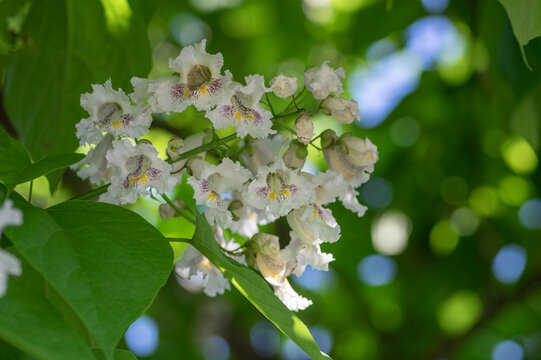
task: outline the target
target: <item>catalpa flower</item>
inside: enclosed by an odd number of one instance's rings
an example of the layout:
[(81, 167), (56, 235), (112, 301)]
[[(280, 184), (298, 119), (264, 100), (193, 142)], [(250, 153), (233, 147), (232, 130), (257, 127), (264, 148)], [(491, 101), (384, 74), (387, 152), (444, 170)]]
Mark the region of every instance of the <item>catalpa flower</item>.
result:
[(77, 163), (70, 166), (71, 169), (75, 170), (82, 166), (89, 165), (84, 167), (77, 172), (77, 175), (83, 179), (83, 180), (89, 178), (91, 183), (98, 185), (102, 182), (109, 180), (114, 171), (114, 168), (108, 167), (108, 163), (106, 158), (106, 154), (112, 147), (113, 135), (107, 134), (97, 145), (88, 152), (87, 156)]
[[(181, 178), (183, 173), (185, 173), (184, 168), (189, 158), (178, 160), (179, 157), (184, 153), (203, 145), (208, 134), (202, 133), (198, 133), (200, 134), (195, 134), (183, 139), (183, 146), (173, 149), (168, 146), (167, 152), (170, 159), (175, 160), (173, 164), (173, 172), (177, 172), (176, 176)], [(204, 152), (195, 156), (199, 157), (204, 158), (206, 153)]]
[(331, 210), (322, 207), (314, 203), (311, 203), (294, 210), (287, 215), (287, 220), (291, 228), (298, 237), (304, 244), (311, 245), (320, 242), (336, 242), (340, 237), (340, 228), (332, 214)]
[(316, 241), (312, 243), (308, 244), (302, 241), (296, 236), (295, 232), (290, 232), (291, 242), (281, 252), (286, 252), (295, 258), (294, 266), (292, 268), (291, 272), (298, 277), (302, 276), (308, 264), (313, 268), (324, 271), (328, 271), (328, 265), (330, 262), (335, 260), (332, 254), (322, 253), (320, 246), (321, 241)]
[[(20, 276), (22, 273), (22, 267), (19, 259), (10, 253), (0, 248), (0, 297), (4, 296), (7, 290), (8, 280), (8, 276)], [(1, 238), (3, 229), (8, 226), (17, 226), (22, 224), (23, 215), (21, 210), (13, 208), (13, 201), (10, 199), (6, 199), (0, 210), (0, 238)]]
[(97, 144), (102, 140), (104, 132), (109, 133), (116, 138), (122, 136), (134, 138), (138, 138), (147, 133), (152, 120), (151, 115), (147, 105), (132, 106), (129, 98), (121, 89), (117, 90), (112, 89), (111, 82), (109, 78), (104, 85), (92, 85), (93, 92), (83, 94), (80, 101), (81, 105), (90, 115), (88, 119), (83, 119), (76, 125), (77, 131), (76, 135), (80, 140), (80, 145), (91, 144)]
[(123, 139), (112, 142), (113, 148), (107, 152), (106, 157), (110, 167), (114, 167), (115, 174), (110, 177), (111, 183), (108, 189), (108, 196), (104, 198), (114, 203), (126, 204), (135, 202), (139, 196), (145, 196), (150, 193), (148, 188), (153, 188), (159, 193), (164, 193), (170, 191), (178, 180), (170, 174), (171, 170), (171, 165), (158, 158), (158, 153), (152, 144), (141, 142), (135, 146), (127, 139)]
[(328, 66), (329, 61), (325, 61), (318, 67), (312, 67), (306, 70), (304, 74), (304, 82), (306, 87), (313, 95), (315, 99), (322, 100), (329, 96), (331, 92), (339, 96), (343, 91), (342, 83), (341, 80), (345, 78), (345, 71), (341, 67), (335, 70)]
[(298, 174), (298, 170), (293, 170), (286, 167), (281, 158), (276, 158), (274, 164), (270, 166), (261, 167), (255, 180), (250, 184), (245, 198), (249, 204), (259, 209), (263, 209), (268, 207), (271, 214), (278, 217), (285, 215), (291, 210), (315, 201), (315, 194), (312, 186), (309, 181), (302, 176)]
[[(228, 158), (224, 158), (221, 164), (217, 166), (197, 159), (188, 163), (194, 175), (187, 180), (190, 185), (194, 188), (194, 197), (198, 205), (205, 205), (205, 216), (208, 222), (212, 225), (215, 223), (222, 227), (228, 227), (231, 225), (232, 215), (228, 208), (230, 202), (232, 192), (241, 189), (243, 184), (249, 180), (250, 176), (249, 170), (243, 168), (239, 162), (234, 162)], [(224, 194), (229, 194), (229, 199), (224, 198)], [(199, 170), (195, 168), (198, 163)]]
[(258, 225), (265, 225), (274, 222), (277, 218), (272, 215), (267, 208), (263, 209), (258, 209), (248, 204), (243, 197), (247, 190), (249, 184), (244, 184), (242, 191), (237, 191), (233, 192), (233, 202), (228, 206), (233, 216), (233, 221), (230, 228), (233, 232), (241, 235), (249, 239), (259, 232)]
[(229, 95), (221, 101), (215, 109), (206, 113), (206, 117), (210, 119), (215, 128), (219, 129), (233, 126), (237, 128), (237, 136), (242, 138), (249, 134), (255, 138), (264, 138), (277, 132), (272, 129), (271, 112), (263, 109), (259, 104), (261, 98), (269, 89), (265, 88), (263, 75), (252, 75), (246, 77), (246, 86), (236, 85)]
[[(165, 77), (155, 80), (150, 80), (143, 78), (133, 77), (130, 81), (134, 89), (130, 96), (133, 101), (137, 103), (146, 103), (151, 113), (157, 113), (173, 111), (178, 111), (175, 109), (170, 108), (170, 104), (164, 101), (159, 92), (157, 92), (162, 84), (168, 85), (167, 84), (178, 82), (178, 77), (172, 76)], [(182, 102), (179, 108), (179, 111), (183, 111), (187, 106), (186, 102)]]
[(260, 167), (269, 165), (275, 158), (279, 156), (282, 150), (288, 142), (288, 140), (284, 140), (280, 134), (278, 134), (273, 136), (265, 138), (252, 140), (251, 138), (248, 142), (249, 146), (247, 151), (243, 153), (243, 157), (248, 167), (255, 176), (256, 176)]
[(183, 48), (179, 56), (175, 59), (170, 59), (169, 66), (172, 70), (180, 74), (180, 78), (172, 79), (158, 83), (149, 85), (149, 92), (153, 93), (157, 100), (159, 108), (167, 112), (171, 111), (182, 112), (188, 105), (193, 105), (199, 110), (209, 110), (221, 100), (231, 81), (232, 77), (230, 72), (226, 70), (225, 75), (221, 75), (221, 69), (223, 65), (223, 57), (221, 53), (212, 55), (207, 53), (205, 49), (206, 45), (206, 40), (202, 40), (199, 44), (188, 46)]
[[(185, 251), (181, 259), (177, 260), (175, 267), (175, 271), (178, 276), (189, 281), (194, 276), (201, 275), (203, 278), (203, 287), (205, 294), (212, 297), (223, 294), (226, 290), (230, 290), (230, 284), (228, 280), (219, 269), (214, 266), (211, 262), (196, 249), (190, 245)], [(224, 237), (222, 228), (216, 225), (213, 229), (215, 238), (219, 245), (226, 250), (233, 251), (238, 249), (240, 246), (233, 241), (226, 242)], [(243, 255), (232, 255), (228, 253), (225, 254), (243, 264), (246, 263)]]

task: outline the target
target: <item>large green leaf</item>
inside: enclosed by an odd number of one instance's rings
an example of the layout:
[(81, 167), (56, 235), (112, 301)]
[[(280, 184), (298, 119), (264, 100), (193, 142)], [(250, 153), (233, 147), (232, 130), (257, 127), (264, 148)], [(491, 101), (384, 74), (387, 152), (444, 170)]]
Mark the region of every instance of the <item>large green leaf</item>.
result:
[[(137, 360), (136, 356), (132, 353), (128, 351), (119, 349), (116, 349), (114, 353), (114, 360)], [(93, 349), (94, 354), (95, 356), (98, 360), (102, 360), (104, 359), (100, 351), (96, 349)]]
[(84, 154), (74, 153), (58, 153), (46, 155), (43, 159), (33, 164), (31, 162), (24, 146), (14, 139), (9, 136), (4, 130), (0, 128), (0, 162), (2, 166), (0, 169), (0, 181), (7, 185), (9, 190), (18, 184), (30, 181), (58, 169), (62, 169), (79, 161), (84, 158)]
[(537, 37), (541, 36), (541, 0), (498, 0), (504, 7), (508, 15), (512, 25), (515, 36), (519, 42), (525, 63), (531, 69), (525, 56), (523, 47), (528, 44), (529, 41)]
[(24, 225), (6, 229), (5, 233), (24, 258), (35, 268), (77, 314), (107, 358), (112, 358), (113, 350), (128, 326), (139, 317), (151, 303), (158, 290), (164, 285), (171, 271), (173, 255), (167, 240), (152, 226), (138, 215), (124, 208), (108, 204), (82, 201), (69, 201), (45, 210), (31, 206), (14, 193), (15, 207), (22, 209), (24, 213)]
[(196, 212), (196, 230), (191, 244), (196, 248), (216, 266), (217, 266), (238, 290), (267, 318), (279, 329), (299, 346), (303, 350), (314, 359), (330, 359), (330, 357), (320, 351), (316, 343), (305, 324), (276, 297), (269, 286), (264, 279), (253, 270), (224, 255), (220, 249), (214, 237), (212, 229), (203, 216)]
[(23, 261), (23, 275), (19, 277), (14, 277), (10, 279), (7, 296), (0, 298), (0, 337), (14, 346), (39, 359), (50, 360), (48, 359), (69, 360), (77, 359), (86, 360), (94, 360), (92, 353), (82, 339), (77, 336), (64, 320), (60, 312), (44, 297), (42, 293), (35, 290), (32, 268)]
[[(16, 129), (20, 139), (34, 159), (39, 159), (50, 153), (74, 151), (76, 147), (75, 124), (86, 115), (80, 106), (80, 95), (91, 90), (91, 84), (102, 83), (110, 77), (114, 87), (120, 87), (129, 92), (129, 79), (133, 76), (147, 76), (151, 65), (151, 50), (146, 31), (146, 26), (137, 8), (132, 9), (128, 0), (103, 1), (57, 0), (42, 0), (33, 2), (23, 28), (26, 46), (14, 53), (8, 64), (5, 88), (5, 107), (10, 120)], [(50, 178), (51, 188), (55, 188), (59, 173)]]

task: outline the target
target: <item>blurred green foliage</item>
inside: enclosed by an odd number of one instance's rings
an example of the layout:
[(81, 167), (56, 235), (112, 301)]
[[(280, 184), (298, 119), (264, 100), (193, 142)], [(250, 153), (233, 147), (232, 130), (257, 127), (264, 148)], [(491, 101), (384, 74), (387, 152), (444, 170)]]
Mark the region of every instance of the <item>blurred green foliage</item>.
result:
[[(367, 215), (361, 219), (337, 205), (331, 208), (343, 230), (341, 240), (324, 248), (336, 256), (328, 280), (314, 291), (297, 285), (298, 291), (315, 302), (298, 316), (308, 325), (326, 328), (333, 337), (330, 355), (337, 359), (491, 359), (493, 349), (501, 340), (512, 339), (523, 347), (526, 359), (541, 359), (541, 255), (540, 230), (525, 227), (518, 218), (526, 201), (540, 197), (541, 38), (514, 37), (513, 28), (518, 23), (513, 12), (510, 21), (502, 4), (492, 0), (452, 0), (441, 15), (430, 14), (420, 1), (348, 0), (207, 0), (179, 1), (169, 0), (35, 1), (7, 0), (0, 2), (0, 72), (2, 76), (2, 125), (27, 147), (33, 162), (52, 152), (76, 150), (75, 125), (84, 114), (78, 103), (80, 94), (91, 90), (90, 85), (111, 78), (114, 86), (129, 91), (130, 76), (162, 77), (169, 74), (168, 58), (177, 56), (181, 47), (208, 37), (210, 53), (223, 52), (225, 65), (239, 82), (248, 74), (261, 73), (268, 80), (279, 72), (300, 77), (304, 69), (327, 60), (346, 69), (346, 96), (355, 97), (355, 72), (372, 67), (380, 58), (367, 56), (374, 43), (384, 39), (391, 40), (399, 50), (407, 46), (408, 27), (426, 16), (444, 16), (451, 20), (465, 43), (465, 53), (450, 63), (440, 62), (423, 72), (413, 93), (406, 95), (380, 125), (370, 128), (339, 124), (324, 116), (316, 118), (316, 131), (329, 127), (371, 139), (378, 147), (380, 155), (372, 181), (361, 189), (361, 200), (369, 204)], [(161, 342), (150, 359), (203, 359), (205, 339), (216, 334), (228, 341), (232, 359), (258, 359), (249, 332), (263, 317), (235, 290), (213, 299), (181, 289), (173, 275), (147, 313), (157, 320)], [(396, 263), (397, 275), (388, 285), (369, 286), (358, 278), (358, 265), (363, 258), (377, 252), (373, 226), (390, 209), (406, 215), (411, 229), (405, 250), (392, 256)], [(157, 119), (149, 137), (161, 149), (173, 133), (188, 136), (209, 126), (201, 114), (193, 110)], [(503, 246), (516, 243), (526, 250), (526, 268), (517, 283), (503, 284), (494, 277), (492, 262)], [(69, 171), (64, 174), (58, 192), (51, 198), (45, 180), (35, 181), (34, 203), (48, 206), (90, 188)], [(194, 229), (185, 219), (160, 220), (153, 200), (140, 200), (133, 208), (168, 236), (189, 237)], [(269, 358), (287, 358), (287, 342), (282, 338), (281, 349)], [(310, 150), (310, 159), (314, 166), (324, 166), (323, 157)], [(287, 224), (278, 221), (275, 231), (287, 237)], [(533, 70), (529, 72), (521, 54), (521, 46)], [(26, 196), (29, 183), (15, 188)], [(183, 244), (174, 249), (176, 258), (181, 254)], [(53, 189), (57, 180), (52, 176), (49, 183)], [(540, 1), (519, 1), (539, 6)]]

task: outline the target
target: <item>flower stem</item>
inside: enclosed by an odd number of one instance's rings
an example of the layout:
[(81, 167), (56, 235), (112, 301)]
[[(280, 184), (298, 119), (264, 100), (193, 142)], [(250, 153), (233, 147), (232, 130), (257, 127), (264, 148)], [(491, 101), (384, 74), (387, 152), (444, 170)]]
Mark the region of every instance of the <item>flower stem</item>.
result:
[(237, 139), (236, 133), (234, 133), (225, 137), (203, 145), (191, 150), (181, 154), (179, 158), (175, 161), (169, 160), (168, 163), (174, 163), (188, 158), (213, 149), (221, 145), (233, 140)]
[(176, 205), (167, 195), (163, 194), (161, 194), (162, 198), (171, 206), (177, 215), (178, 215), (185, 218), (193, 224), (195, 224), (195, 221), (184, 211), (177, 206)]

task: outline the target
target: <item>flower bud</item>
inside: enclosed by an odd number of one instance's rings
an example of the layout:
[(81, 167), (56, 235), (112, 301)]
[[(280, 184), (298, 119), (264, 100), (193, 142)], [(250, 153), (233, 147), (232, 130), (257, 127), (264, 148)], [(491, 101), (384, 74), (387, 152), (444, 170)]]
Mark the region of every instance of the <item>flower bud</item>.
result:
[(189, 174), (195, 177), (196, 179), (200, 179), (203, 171), (207, 166), (212, 165), (209, 163), (201, 159), (195, 157), (193, 158), (189, 158), (191, 159), (187, 162), (186, 167), (188, 170)]
[(314, 135), (314, 126), (311, 120), (311, 116), (305, 111), (301, 111), (300, 116), (296, 119), (295, 124), (297, 139), (302, 143), (307, 145), (310, 141)]
[(146, 139), (141, 139), (137, 141), (137, 144), (147, 144), (152, 145), (152, 142), (150, 140)]
[(241, 209), (243, 207), (243, 203), (240, 200), (236, 199), (229, 204), (228, 209), (231, 213), (233, 218), (233, 221), (237, 221), (241, 219), (240, 218), (237, 214), (237, 210)]
[(182, 138), (176, 137), (169, 140), (166, 151), (167, 156), (173, 161), (179, 160), (180, 156), (179, 152), (177, 151), (184, 147), (184, 142)]
[(354, 119), (360, 120), (360, 115), (358, 105), (356, 101), (352, 100), (348, 100), (343, 98), (330, 97), (323, 100), (322, 105), (322, 112), (327, 115), (331, 115), (337, 120), (342, 123), (346, 123), (347, 124), (352, 123)]
[(324, 61), (321, 66), (307, 69), (304, 74), (304, 82), (306, 87), (313, 95), (315, 99), (322, 100), (329, 96), (331, 92), (339, 96), (343, 91), (342, 83), (341, 80), (345, 78), (345, 72), (343, 68), (339, 68), (335, 70), (328, 66), (328, 61)]
[(338, 137), (335, 132), (331, 129), (328, 129), (321, 133), (320, 140), (322, 149), (326, 149), (334, 145), (338, 139)]
[(298, 87), (297, 83), (297, 79), (293, 77), (288, 77), (282, 74), (279, 74), (270, 81), (270, 83), (273, 93), (277, 96), (281, 98), (287, 98), (295, 94)]
[(299, 141), (293, 140), (289, 147), (286, 151), (283, 156), (283, 160), (286, 166), (293, 169), (299, 169), (303, 167), (305, 163), (306, 159), (308, 153), (306, 145), (301, 144)]
[(323, 149), (325, 159), (330, 169), (343, 174), (346, 179), (350, 179), (365, 171), (371, 172), (375, 163), (378, 159), (377, 147), (368, 139), (364, 140), (359, 138), (354, 137), (350, 134), (345, 134), (337, 140), (335, 144)]
[[(179, 216), (173, 208), (167, 203), (162, 203), (159, 207), (159, 215), (162, 219), (167, 220)], [(183, 210), (187, 209), (187, 205), (186, 204), (183, 200), (179, 199), (174, 202), (174, 203), (176, 207)]]
[(260, 253), (264, 255), (270, 255), (278, 253), (280, 249), (279, 238), (275, 235), (263, 233), (259, 233), (254, 235), (251, 240), (247, 243), (247, 247), (254, 253)]

